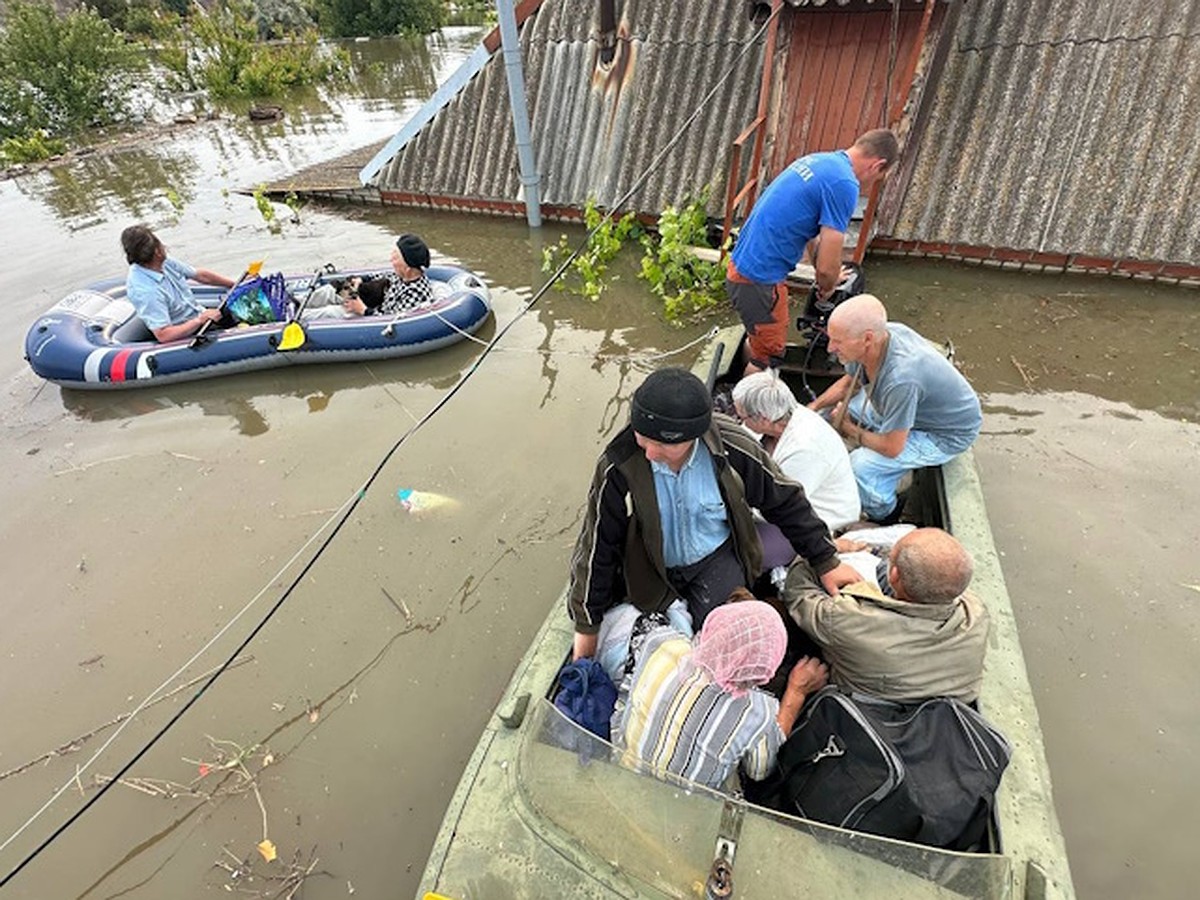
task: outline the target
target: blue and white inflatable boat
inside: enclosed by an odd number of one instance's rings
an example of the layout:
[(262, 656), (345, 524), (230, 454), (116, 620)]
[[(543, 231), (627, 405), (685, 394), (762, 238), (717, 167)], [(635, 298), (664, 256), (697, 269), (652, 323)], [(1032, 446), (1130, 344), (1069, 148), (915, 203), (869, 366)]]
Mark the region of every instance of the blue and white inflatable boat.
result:
[[(69, 294), (35, 322), (26, 336), (25, 355), (36, 374), (60, 385), (80, 389), (113, 389), (165, 384), (296, 364), (372, 360), (425, 353), (461, 341), (481, 327), (492, 309), (487, 287), (474, 273), (455, 267), (436, 264), (425, 271), (433, 286), (434, 303), (393, 316), (376, 315), (343, 319), (317, 319), (304, 323), (305, 340), (299, 348), (278, 350), (285, 321), (210, 331), (200, 343), (190, 337), (158, 344), (126, 299), (125, 281), (111, 280), (97, 283)], [(219, 288), (195, 285), (196, 300), (210, 307), (218, 306), (224, 292)], [(311, 289), (313, 274), (286, 278), (289, 292), (301, 299)], [(320, 275), (321, 282), (336, 282), (353, 276), (379, 274), (378, 270), (357, 270)]]

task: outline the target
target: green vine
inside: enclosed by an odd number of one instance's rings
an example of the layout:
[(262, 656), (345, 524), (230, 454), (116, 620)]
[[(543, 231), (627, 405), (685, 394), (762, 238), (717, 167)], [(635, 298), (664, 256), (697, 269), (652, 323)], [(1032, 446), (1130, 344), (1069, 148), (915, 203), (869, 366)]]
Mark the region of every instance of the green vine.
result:
[(646, 281), (652, 292), (662, 300), (666, 317), (673, 320), (709, 309), (724, 301), (725, 268), (719, 261), (703, 260), (696, 255), (693, 248), (707, 246), (706, 195), (702, 196), (677, 209), (673, 206), (666, 207), (659, 216), (657, 235), (647, 234), (641, 239), (644, 251), (639, 276)]
[[(586, 246), (571, 263), (565, 277), (556, 282), (555, 289), (564, 291), (569, 290), (593, 301), (598, 299), (606, 286), (604, 278), (608, 265), (616, 256), (626, 241), (642, 235), (642, 227), (632, 212), (618, 218), (599, 210), (594, 200), (589, 199), (585, 207), (585, 224), (590, 232), (595, 229)], [(557, 244), (543, 249), (543, 271), (555, 272), (573, 251), (568, 238), (564, 234)]]
[(272, 233), (278, 233), (281, 229), (273, 203), (267, 193), (266, 184), (260, 184), (253, 191), (252, 195), (259, 213)]
[[(668, 206), (660, 215), (656, 233), (645, 231), (631, 213), (619, 218), (599, 211), (591, 199), (585, 207), (585, 221), (589, 230), (596, 229), (587, 246), (570, 264), (567, 276), (555, 283), (556, 289), (572, 292), (592, 300), (598, 299), (605, 288), (608, 265), (628, 241), (637, 239), (643, 252), (639, 276), (662, 302), (666, 317), (672, 321), (707, 310), (724, 302), (725, 269), (720, 261), (700, 259), (694, 248), (707, 246), (707, 193), (678, 207)], [(543, 250), (543, 271), (555, 271), (573, 252), (567, 237), (563, 236), (557, 244)]]

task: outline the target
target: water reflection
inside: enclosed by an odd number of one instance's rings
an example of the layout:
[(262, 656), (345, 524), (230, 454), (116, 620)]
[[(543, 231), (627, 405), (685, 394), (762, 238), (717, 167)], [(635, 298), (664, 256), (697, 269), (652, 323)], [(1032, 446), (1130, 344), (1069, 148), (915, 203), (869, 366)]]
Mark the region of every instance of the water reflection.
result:
[[(198, 409), (204, 417), (229, 418), (237, 434), (252, 438), (269, 432), (271, 423), (263, 407), (279, 409), (278, 398), (301, 400), (310, 415), (326, 411), (337, 393), (379, 386), (395, 400), (396, 393), (421, 388), (445, 391), (454, 386), (480, 350), (475, 344), (465, 343), (422, 356), (365, 363), (332, 363), (280, 369), (269, 372), (236, 374), (206, 381), (153, 388), (120, 389), (109, 391), (81, 391), (64, 388), (59, 391), (63, 408), (75, 418), (90, 422), (118, 421), (156, 415), (175, 416), (190, 409)], [(488, 340), (494, 332), (494, 321), (490, 319), (478, 333), (481, 340)]]
[(379, 103), (386, 103), (389, 99), (409, 96), (415, 93), (431, 94), (437, 89), (438, 71), (451, 44), (443, 39), (426, 40), (418, 37), (400, 37), (344, 44), (351, 57), (350, 92), (359, 96), (371, 98)]
[(1171, 418), (1200, 421), (1200, 396), (1194, 388), (1200, 378), (1200, 317), (1195, 315), (1195, 292), (1182, 288), (1107, 278), (999, 271), (970, 266), (909, 260), (871, 260), (868, 270), (869, 289), (885, 302), (890, 318), (909, 324), (931, 339), (953, 338), (963, 370), (979, 392), (1020, 392), (1075, 391), (1158, 411)]
[(252, 100), (222, 102), (215, 122), (201, 122), (193, 126), (170, 126), (166, 131), (143, 137), (137, 147), (109, 150), (15, 180), (18, 191), (44, 204), (75, 232), (101, 224), (112, 217), (161, 223), (180, 221), (206, 190), (216, 189), (232, 177), (238, 187), (252, 186), (391, 136), (473, 49), (485, 32), (477, 28), (459, 28), (425, 38), (395, 38), (343, 44), (351, 58), (351, 77), (345, 84), (294, 91), (281, 99), (285, 118), (269, 122), (251, 122), (246, 115)]
[(107, 217), (141, 220), (159, 220), (175, 214), (195, 197), (195, 182), (199, 174), (197, 162), (185, 151), (175, 152), (132, 148), (116, 153), (84, 157), (77, 164), (49, 169), (42, 177), (18, 179), (15, 183), (20, 192), (45, 204), (64, 220), (83, 220), (82, 225)]

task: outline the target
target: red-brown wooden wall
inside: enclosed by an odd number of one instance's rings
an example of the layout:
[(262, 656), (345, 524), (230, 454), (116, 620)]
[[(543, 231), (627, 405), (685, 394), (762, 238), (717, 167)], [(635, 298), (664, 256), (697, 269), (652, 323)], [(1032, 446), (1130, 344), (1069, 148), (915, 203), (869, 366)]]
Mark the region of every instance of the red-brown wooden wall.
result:
[[(852, 11), (836, 8), (826, 11), (798, 11), (781, 24), (788, 32), (781, 115), (771, 166), (771, 175), (780, 171), (793, 159), (810, 152), (848, 147), (862, 131), (895, 124), (908, 86), (907, 79), (923, 13), (918, 5), (900, 12), (887, 115), (892, 121), (884, 122), (884, 99), (888, 83), (889, 55), (893, 23), (893, 8), (889, 5), (877, 10)], [(934, 12), (926, 40), (937, 34), (945, 8), (940, 3)]]

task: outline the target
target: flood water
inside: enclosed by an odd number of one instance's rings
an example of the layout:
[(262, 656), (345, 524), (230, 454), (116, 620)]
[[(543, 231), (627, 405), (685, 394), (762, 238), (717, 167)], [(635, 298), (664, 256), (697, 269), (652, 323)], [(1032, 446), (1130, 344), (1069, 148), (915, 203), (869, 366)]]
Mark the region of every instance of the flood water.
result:
[[(521, 222), (389, 209), (309, 207), (274, 235), (248, 197), (234, 192), (389, 135), (477, 41), (478, 32), (456, 29), (421, 46), (387, 41), (352, 45), (361, 78), (339, 96), (314, 95), (281, 122), (259, 127), (229, 116), (115, 153), (0, 184), (6, 304), (0, 315), (0, 573), (0, 711), (0, 843), (24, 824), (114, 731), (104, 725), (136, 705), (261, 595), (172, 686), (211, 671), (263, 618), (400, 437), (449, 391), (480, 354), (471, 342), (424, 357), (366, 365), (300, 367), (160, 389), (87, 394), (41, 383), (21, 359), (24, 333), (42, 310), (84, 282), (124, 271), (117, 238), (124, 225), (147, 220), (181, 259), (236, 277), (250, 259), (265, 258), (267, 271), (385, 261), (394, 233), (417, 230), (440, 257), (478, 271), (492, 286), (497, 326), (510, 324), (541, 281), (540, 250), (563, 230), (552, 223), (534, 235)], [(606, 436), (625, 421), (629, 393), (649, 370), (728, 315), (679, 327), (664, 323), (629, 262), (598, 304), (552, 292), (520, 319), (461, 391), (388, 460), (317, 561), (231, 669), (191, 708), (119, 784), (7, 886), (6, 898), (111, 897), (273, 896), (281, 889), (254, 847), (267, 837), (284, 863), (314, 864), (303, 897), (411, 897), (455, 783), (515, 665), (562, 588), (592, 464)], [(1176, 897), (1189, 892), (1183, 862), (1200, 796), (1189, 749), (1200, 737), (1193, 687), (1199, 677), (1200, 573), (1196, 541), (1200, 342), (1196, 292), (1137, 284), (872, 258), (866, 276), (895, 318), (955, 344), (964, 370), (985, 398), (985, 429), (975, 449), (1039, 707), (1077, 888), (1082, 897)], [(193, 692), (188, 689), (148, 709), (0, 857), (5, 874), (153, 737)], [(394, 494), (410, 486), (454, 501), (420, 516), (407, 513)], [(235, 766), (219, 768), (240, 753), (258, 793)], [(62, 751), (16, 775), (2, 775), (55, 750)], [(689, 365), (695, 348), (665, 359)], [(254, 876), (230, 874), (255, 860)]]

